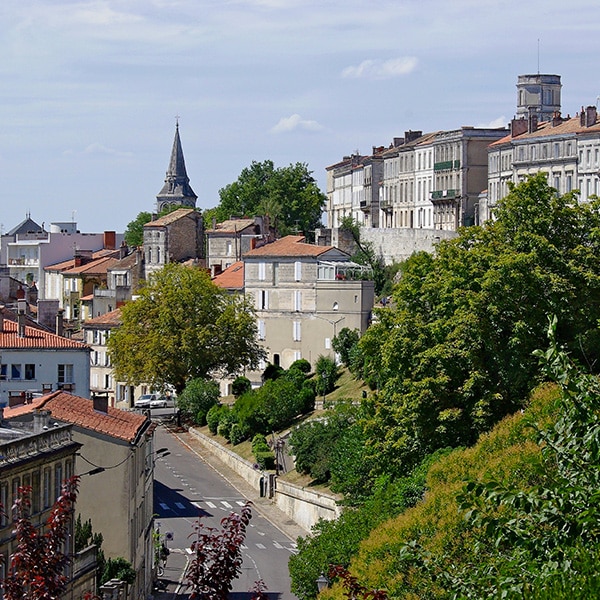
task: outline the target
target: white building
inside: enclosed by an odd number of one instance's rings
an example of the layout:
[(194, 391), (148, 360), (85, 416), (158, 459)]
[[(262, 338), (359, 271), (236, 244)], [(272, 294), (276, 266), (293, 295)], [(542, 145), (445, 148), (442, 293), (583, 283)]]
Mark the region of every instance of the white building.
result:
[(7, 265), (11, 277), (25, 283), (36, 282), (40, 299), (45, 299), (45, 267), (72, 258), (77, 250), (84, 250), (95, 251), (105, 248), (116, 249), (123, 239), (123, 234), (118, 234), (114, 232), (94, 233), (82, 233), (77, 230), (77, 224), (73, 222), (65, 223), (52, 223), (48, 232), (28, 217), (25, 220), (7, 233), (1, 236), (0, 251), (0, 265)]
[(24, 314), (18, 314), (18, 322), (4, 317), (4, 312), (0, 309), (0, 406), (19, 404), (40, 394), (60, 389), (76, 392), (83, 397), (90, 397), (90, 348), (86, 344), (48, 332), (44, 329), (27, 325)]

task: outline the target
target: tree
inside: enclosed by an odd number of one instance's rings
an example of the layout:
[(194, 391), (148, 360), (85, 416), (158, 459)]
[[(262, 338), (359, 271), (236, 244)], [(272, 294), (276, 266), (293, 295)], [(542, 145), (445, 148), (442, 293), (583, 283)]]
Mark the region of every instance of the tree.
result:
[(332, 348), (338, 353), (343, 364), (347, 367), (349, 367), (351, 363), (352, 352), (358, 343), (360, 336), (357, 329), (351, 329), (345, 326), (332, 341)]
[(244, 367), (255, 368), (265, 352), (258, 343), (253, 307), (248, 299), (230, 295), (213, 284), (208, 273), (196, 268), (170, 263), (154, 274), (140, 292), (138, 298), (122, 307), (122, 325), (110, 335), (108, 346), (117, 379), (133, 384), (146, 383), (159, 390), (171, 385), (179, 396), (189, 381), (196, 378), (209, 379), (213, 374), (232, 375)]
[(326, 203), (326, 197), (320, 190), (307, 165), (302, 163), (291, 164), (287, 167), (275, 168), (273, 161), (267, 160), (263, 162), (253, 161), (249, 167), (243, 169), (237, 180), (219, 191), (220, 205), (210, 211), (210, 215), (221, 222), (234, 216), (243, 216), (264, 215), (270, 217), (270, 223), (282, 235), (301, 231), (309, 237), (320, 224), (321, 215)]
[(28, 486), (20, 487), (13, 509), (17, 517), (14, 532), (17, 547), (11, 556), (7, 571), (9, 573), (2, 582), (5, 600), (57, 600), (64, 591), (68, 580), (65, 570), (70, 561), (70, 557), (64, 553), (65, 545), (70, 529), (79, 481), (78, 477), (72, 477), (63, 484), (62, 493), (55, 503), (47, 520), (44, 528), (39, 528), (33, 524), (30, 518), (31, 512), (31, 498), (32, 488)]
[(135, 219), (128, 223), (124, 234), (124, 238), (129, 247), (137, 247), (143, 245), (143, 228), (145, 224), (151, 221), (153, 215), (149, 212), (144, 211), (139, 213)]
[(375, 397), (373, 415), (366, 424), (370, 450), (380, 468), (403, 475), (426, 454), (444, 446), (471, 445), (479, 434), (516, 409), (542, 376), (532, 352), (544, 344), (546, 314), (556, 314), (559, 320), (558, 341), (596, 371), (600, 368), (600, 342), (597, 324), (600, 314), (600, 217), (597, 203), (579, 204), (575, 194), (558, 195), (542, 173), (514, 187), (498, 207), (496, 220), (481, 227), (464, 228), (455, 240), (440, 243), (435, 256), (424, 253), (413, 255), (403, 266), (401, 278), (393, 293), (393, 307), (379, 312), (379, 319), (359, 341), (363, 362), (360, 369), (366, 380), (375, 380), (380, 391)]
[(199, 377), (188, 382), (182, 394), (177, 397), (177, 405), (181, 412), (191, 418), (195, 424), (202, 426), (206, 425), (206, 416), (209, 410), (219, 402), (220, 393), (219, 384), (212, 380), (206, 380)]
[(239, 515), (232, 513), (221, 520), (221, 530), (205, 526), (200, 517), (195, 523), (191, 548), (193, 557), (187, 572), (187, 580), (192, 590), (189, 600), (197, 600), (201, 598), (208, 600), (227, 600), (228, 595), (232, 588), (232, 581), (241, 574), (242, 554), (242, 545), (245, 539), (246, 529), (251, 518), (250, 502), (246, 502)]

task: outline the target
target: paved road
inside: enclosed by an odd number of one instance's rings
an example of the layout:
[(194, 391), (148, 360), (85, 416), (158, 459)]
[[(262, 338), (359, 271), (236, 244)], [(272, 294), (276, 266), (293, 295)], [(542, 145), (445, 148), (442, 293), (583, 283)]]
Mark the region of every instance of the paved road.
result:
[[(154, 503), (157, 525), (162, 535), (168, 538), (167, 545), (171, 551), (162, 580), (169, 583), (166, 593), (155, 595), (166, 600), (185, 599), (190, 591), (185, 582), (184, 571), (191, 558), (190, 545), (194, 524), (200, 515), (206, 525), (217, 527), (221, 519), (232, 512), (239, 512), (250, 495), (248, 489), (240, 491), (229, 481), (185, 443), (185, 436), (177, 437), (169, 433), (162, 427), (158, 427), (155, 434), (155, 449), (168, 448), (171, 454), (157, 460), (155, 470)], [(262, 579), (266, 584), (270, 597), (291, 600), (296, 597), (290, 592), (290, 583), (287, 565), (290, 556), (295, 550), (295, 535), (298, 530), (290, 526), (289, 531), (277, 527), (266, 518), (264, 510), (257, 510), (255, 505), (243, 549), (242, 574), (234, 583), (232, 598), (242, 599), (250, 597), (248, 593), (255, 581)]]

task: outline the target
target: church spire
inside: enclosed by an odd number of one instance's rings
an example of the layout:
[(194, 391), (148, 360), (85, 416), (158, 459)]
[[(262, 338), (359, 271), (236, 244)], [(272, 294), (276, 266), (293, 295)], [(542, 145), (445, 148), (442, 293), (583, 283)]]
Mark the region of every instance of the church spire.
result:
[(161, 212), (165, 208), (171, 206), (195, 208), (197, 197), (189, 184), (189, 178), (186, 171), (185, 162), (180, 139), (178, 117), (176, 117), (176, 130), (169, 165), (163, 187), (157, 196), (157, 212)]

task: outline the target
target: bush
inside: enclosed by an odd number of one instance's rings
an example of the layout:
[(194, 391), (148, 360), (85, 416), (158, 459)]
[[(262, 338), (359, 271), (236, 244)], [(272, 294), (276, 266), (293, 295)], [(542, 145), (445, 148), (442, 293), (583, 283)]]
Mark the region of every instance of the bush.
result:
[(260, 470), (273, 470), (275, 467), (275, 457), (272, 450), (258, 452), (255, 456), (256, 461), (259, 466)]
[(331, 392), (335, 389), (335, 385), (338, 375), (338, 367), (334, 360), (330, 357), (322, 355), (318, 357), (315, 368), (315, 377), (316, 385), (315, 390), (318, 395), (324, 395)]
[(284, 374), (285, 370), (280, 366), (269, 363), (265, 369), (262, 376), (263, 381), (275, 380)]
[(207, 425), (210, 432), (214, 435), (218, 434), (217, 433), (218, 426), (223, 414), (230, 411), (229, 407), (227, 405), (217, 404), (211, 407), (206, 416)]
[(305, 359), (298, 359), (291, 364), (289, 370), (293, 369), (297, 369), (307, 375), (311, 372), (311, 365), (309, 361)]
[(252, 389), (251, 381), (246, 377), (240, 376), (233, 381), (232, 386), (232, 391), (233, 395), (237, 398), (244, 394)]
[(236, 445), (244, 441), (247, 437), (246, 432), (239, 423), (233, 423), (230, 428), (229, 433), (229, 440), (232, 445)]
[(177, 400), (177, 404), (182, 413), (190, 417), (196, 425), (202, 426), (206, 424), (206, 416), (208, 412), (213, 406), (217, 404), (220, 396), (219, 384), (212, 380), (206, 380), (199, 378), (189, 381), (184, 390), (179, 396)]

